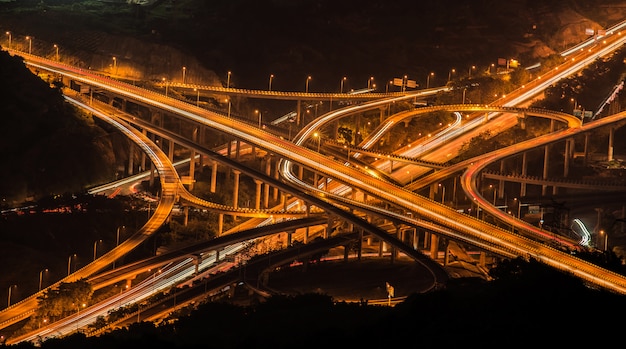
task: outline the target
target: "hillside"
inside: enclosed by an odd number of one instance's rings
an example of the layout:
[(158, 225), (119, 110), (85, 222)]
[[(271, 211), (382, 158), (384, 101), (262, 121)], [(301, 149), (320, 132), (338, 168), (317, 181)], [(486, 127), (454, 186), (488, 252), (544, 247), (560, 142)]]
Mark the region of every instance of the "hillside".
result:
[(430, 71), (436, 72), (433, 84), (443, 84), (452, 67), (460, 74), (472, 65), (487, 67), (501, 57), (518, 59), (525, 65), (564, 49), (586, 38), (585, 28), (598, 29), (615, 23), (625, 17), (626, 9), (623, 1), (572, 1), (561, 2), (516, 0), (504, 2), (476, 1), (461, 5), (452, 0), (436, 1), (343, 1), (338, 3), (327, 0), (287, 1), (156, 1), (152, 6), (134, 6), (95, 1), (23, 1), (0, 6), (1, 29), (12, 31), (15, 45), (25, 45), (25, 35), (34, 36), (33, 47), (40, 54), (53, 56), (52, 43), (59, 43), (62, 59), (100, 70), (112, 69), (112, 57), (118, 57), (118, 72), (145, 79), (181, 79), (181, 68), (186, 65), (188, 81), (214, 84), (225, 80), (227, 71), (232, 71), (231, 85), (254, 88), (266, 88), (268, 76), (274, 74), (274, 89), (301, 90), (308, 75), (312, 75), (311, 90), (337, 90), (341, 77), (347, 76), (346, 88), (363, 88), (370, 76), (374, 76), (380, 86), (393, 77), (407, 75), (423, 85)]

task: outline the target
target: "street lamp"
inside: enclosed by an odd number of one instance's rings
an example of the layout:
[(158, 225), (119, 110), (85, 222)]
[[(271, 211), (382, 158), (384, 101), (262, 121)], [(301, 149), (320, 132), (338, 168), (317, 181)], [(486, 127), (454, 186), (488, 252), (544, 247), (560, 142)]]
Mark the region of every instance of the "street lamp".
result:
[(443, 189), (442, 190), (441, 203), (444, 204), (445, 202), (445, 193), (446, 189), (445, 186), (444, 186), (440, 183), (439, 182), (438, 186)]
[(101, 238), (100, 240), (96, 240), (94, 243), (93, 254), (93, 259), (95, 262), (97, 255), (97, 247), (98, 243), (101, 243), (102, 242)]
[(272, 89), (272, 83), (274, 76), (273, 74), (270, 74), (269, 79), (269, 85), (268, 90), (271, 91)]
[(186, 71), (186, 67), (184, 65), (182, 68), (182, 83), (185, 84)]
[(44, 272), (48, 272), (48, 271), (47, 267), (46, 269), (40, 271), (39, 276), (39, 289), (37, 290), (41, 291), (42, 285), (42, 280), (43, 274)]
[(454, 68), (450, 70), (448, 76), (448, 82), (452, 81), (451, 80), (451, 74), (456, 73), (456, 71)]
[(340, 93), (343, 93), (344, 85), (344, 84), (347, 79), (347, 77), (343, 77), (340, 82)]
[(227, 76), (227, 87), (228, 89), (230, 85), (231, 71), (228, 71)]
[(608, 235), (604, 230), (600, 230), (599, 233), (601, 237), (604, 236), (604, 241), (603, 250), (606, 252), (608, 249)]
[(165, 77), (163, 77), (162, 80), (164, 82), (165, 86), (165, 95), (167, 98), (168, 94), (168, 83)]
[(59, 61), (59, 48), (57, 44), (54, 44), (53, 47), (55, 48), (56, 52), (56, 60)]
[(259, 130), (262, 126), (262, 115), (261, 111), (257, 110), (255, 110), (255, 114), (258, 114), (258, 124)]
[(372, 88), (372, 83), (374, 79), (374, 77), (370, 77), (368, 81), (368, 90)]
[(11, 304), (11, 297), (12, 289), (15, 287), (17, 287), (17, 285), (11, 285), (10, 287), (9, 285), (8, 292), (8, 301), (7, 306), (8, 308)]
[(196, 88), (194, 88), (194, 91), (197, 92), (197, 99), (196, 103), (197, 101), (196, 105), (199, 106), (199, 99), (200, 95), (199, 97), (200, 91)]
[(12, 36), (10, 31), (7, 31), (6, 34), (8, 38), (8, 48), (11, 49), (11, 46)]
[(26, 40), (30, 41), (29, 42), (29, 52), (27, 53), (31, 54), (32, 52), (32, 37), (28, 36), (26, 36)]
[(314, 135), (314, 137), (316, 137), (318, 142), (317, 149), (318, 154), (320, 152), (320, 148), (321, 134), (317, 132), (315, 132)]
[(116, 74), (117, 72), (117, 61), (116, 57), (112, 57), (113, 65), (113, 73)]
[(305, 83), (305, 93), (308, 93), (309, 85), (309, 81), (311, 80), (311, 76), (308, 76)]
[(472, 70), (476, 68), (473, 64), (469, 69), (468, 72), (468, 79), (471, 79), (471, 74)]
[(426, 89), (430, 88), (429, 87), (430, 77), (433, 76), (434, 76), (434, 72), (432, 72), (427, 76), (427, 80)]
[(70, 275), (71, 271), (71, 262), (73, 257), (76, 257), (76, 254), (75, 254), (68, 256), (68, 276)]

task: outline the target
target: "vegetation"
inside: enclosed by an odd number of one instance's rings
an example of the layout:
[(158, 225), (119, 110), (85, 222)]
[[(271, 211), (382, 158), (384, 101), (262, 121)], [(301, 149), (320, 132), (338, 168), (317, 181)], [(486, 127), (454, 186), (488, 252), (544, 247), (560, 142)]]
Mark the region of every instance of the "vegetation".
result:
[[(187, 315), (161, 324), (141, 322), (94, 337), (87, 337), (83, 334), (75, 334), (68, 337), (48, 339), (39, 344), (41, 348), (129, 348), (139, 346), (157, 348), (247, 348), (256, 347), (281, 348), (331, 346), (369, 347), (400, 346), (412, 343), (423, 345), (465, 345), (470, 342), (485, 345), (500, 345), (514, 337), (516, 345), (548, 344), (569, 345), (597, 341), (597, 334), (607, 338), (620, 331), (619, 321), (605, 321), (606, 309), (611, 309), (612, 314), (624, 312), (626, 304), (621, 296), (586, 287), (578, 278), (550, 268), (539, 262), (517, 259), (504, 261), (491, 271), (494, 281), (464, 280), (450, 284), (444, 289), (426, 294), (414, 294), (395, 307), (339, 302), (324, 294), (304, 294), (296, 296), (273, 296), (266, 301), (246, 306), (240, 306), (227, 302), (202, 303)], [(586, 320), (579, 333), (572, 333), (572, 327), (580, 326), (581, 318)], [(31, 348), (36, 346), (30, 343), (21, 343), (13, 347)]]

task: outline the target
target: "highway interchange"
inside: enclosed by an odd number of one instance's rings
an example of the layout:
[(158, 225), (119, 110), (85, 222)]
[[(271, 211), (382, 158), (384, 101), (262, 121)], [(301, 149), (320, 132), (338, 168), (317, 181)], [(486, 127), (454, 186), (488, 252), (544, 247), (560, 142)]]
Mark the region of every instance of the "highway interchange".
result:
[[(608, 54), (621, 46), (624, 40), (616, 27), (596, 46), (569, 52), (563, 65), (490, 105), (458, 105), (421, 108), (415, 114), (441, 110), (473, 112), (472, 116), (443, 131), (442, 136), (397, 152), (397, 155), (443, 164), (452, 154), (453, 140), (473, 136), (487, 125), (504, 129), (517, 123), (517, 114), (523, 113), (528, 117), (549, 117), (560, 121), (564, 128), (545, 136), (520, 143), (453, 166), (447, 166), (416, 181), (408, 180), (406, 167), (394, 172), (388, 160), (380, 160), (367, 168), (352, 166), (350, 161), (339, 161), (314, 150), (315, 134), (331, 122), (345, 116), (379, 108), (398, 101), (414, 99), (421, 94), (432, 93), (436, 90), (397, 94), (376, 94), (357, 96), (364, 102), (327, 113), (304, 126), (292, 141), (247, 123), (160, 94), (123, 83), (95, 73), (19, 52), (29, 66), (62, 75), (69, 78), (166, 111), (193, 123), (221, 131), (281, 157), (281, 175), (296, 196), (324, 212), (348, 218), (350, 213), (342, 208), (349, 207), (400, 223), (424, 228), (452, 239), (472, 245), (506, 258), (522, 257), (535, 258), (556, 268), (570, 272), (592, 284), (620, 293), (626, 293), (626, 278), (582, 260), (545, 244), (555, 236), (502, 212), (481, 196), (476, 187), (476, 176), (490, 163), (532, 148), (559, 141), (577, 134), (624, 120), (626, 113), (619, 113), (584, 125), (570, 115), (543, 110), (534, 110), (518, 107), (561, 78), (578, 71), (597, 58)], [(307, 217), (316, 215), (295, 208), (286, 210), (279, 207), (266, 210), (255, 210), (230, 207), (196, 198), (186, 190), (169, 158), (149, 138), (130, 125), (132, 121), (105, 109), (68, 94), (69, 101), (115, 126), (141, 147), (155, 165), (162, 187), (158, 208), (144, 227), (116, 248), (50, 287), (81, 278), (92, 278), (106, 267), (133, 249), (163, 225), (178, 199), (219, 212), (253, 217), (236, 230), (241, 231), (279, 221), (279, 217)], [(518, 235), (414, 193), (416, 189), (427, 187), (461, 171), (461, 183), (468, 197), (484, 210), (516, 227)], [(199, 267), (187, 258), (181, 262), (175, 273), (167, 274), (164, 269), (138, 294), (128, 293), (124, 301), (116, 299), (101, 309), (138, 300), (192, 275), (196, 267), (202, 270), (212, 270), (220, 258), (210, 248)], [(0, 312), (0, 323), (3, 328), (31, 315), (36, 305), (36, 294)], [(341, 94), (286, 93), (270, 91), (245, 91), (221, 88), (219, 92), (261, 95), (280, 99), (347, 98)], [(362, 229), (392, 244), (410, 255), (412, 250), (386, 232), (361, 219), (349, 218)], [(85, 317), (89, 313), (86, 308), (83, 312), (84, 320), (72, 319), (63, 327), (49, 328), (50, 332), (33, 334), (29, 339), (66, 332), (88, 324), (91, 318)], [(306, 183), (296, 170), (302, 165), (331, 180), (324, 185)], [(363, 193), (371, 200), (380, 200), (412, 215), (402, 214), (369, 203)], [(224, 247), (223, 254), (236, 254), (241, 246), (240, 241)], [(382, 136), (387, 128), (382, 123), (372, 137)], [(408, 165), (414, 173), (428, 170), (424, 166)], [(369, 138), (359, 145), (363, 151), (373, 144)], [(563, 238), (560, 242), (573, 248), (576, 242)], [(345, 196), (357, 188), (360, 195)], [(386, 122), (398, 122), (397, 118), (389, 117)], [(380, 173), (386, 173), (394, 180), (388, 180)], [(440, 281), (434, 276), (433, 287)], [(419, 148), (424, 154), (415, 153)]]

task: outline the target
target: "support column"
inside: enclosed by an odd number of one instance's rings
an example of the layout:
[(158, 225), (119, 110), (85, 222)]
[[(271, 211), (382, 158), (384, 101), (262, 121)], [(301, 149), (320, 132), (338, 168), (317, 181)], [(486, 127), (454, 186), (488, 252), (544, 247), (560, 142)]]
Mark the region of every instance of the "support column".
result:
[(188, 218), (189, 208), (188, 206), (184, 206), (183, 210), (184, 212), (184, 219), (183, 226), (187, 226), (188, 224)]
[(589, 161), (589, 132), (585, 132), (585, 147), (583, 151), (583, 166), (587, 166), (587, 161)]
[(174, 152), (175, 144), (173, 140), (169, 140), (168, 145), (168, 159), (172, 162), (173, 162), (174, 156)]
[(261, 180), (257, 179), (254, 180), (254, 181), (256, 185), (255, 205), (255, 209), (258, 210), (260, 209), (261, 199), (261, 186), (263, 183)]
[[(280, 161), (276, 161), (275, 164), (275, 173), (274, 177), (277, 181), (279, 178), (280, 168)], [(279, 192), (278, 187), (274, 187), (273, 190), (273, 199), (274, 201), (278, 200), (278, 196)]]
[(224, 214), (222, 213), (220, 213), (218, 217), (218, 237), (222, 235), (223, 234), (223, 230)]
[(216, 160), (213, 160), (212, 163), (212, 173), (211, 178), (210, 189), (211, 193), (215, 193), (216, 191), (216, 185), (217, 169), (218, 164)]
[(134, 158), (135, 148), (135, 144), (134, 142), (130, 142), (129, 147), (129, 152), (128, 171), (128, 175), (133, 175), (134, 173)]
[(238, 159), (239, 161), (240, 157), (241, 141), (238, 139), (236, 142), (236, 148), (235, 157), (237, 161)]
[[(523, 152), (522, 157), (522, 162), (521, 175), (525, 177), (527, 174), (527, 152)], [(522, 181), (520, 185), (520, 197), (525, 197), (526, 195), (526, 189), (527, 185), (525, 181)]]
[[(234, 177), (233, 198), (233, 206), (235, 209), (238, 208), (238, 200), (239, 182), (241, 171), (237, 170), (233, 170)], [(233, 220), (237, 219), (237, 215), (233, 215)]]
[(609, 133), (608, 148), (607, 161), (611, 161), (613, 160), (614, 150), (614, 136), (615, 128), (613, 127), (609, 127)]
[(569, 173), (570, 157), (572, 144), (571, 139), (570, 140), (569, 138), (565, 140), (564, 158), (564, 162), (563, 175), (566, 179), (567, 178)]
[[(269, 205), (269, 196), (270, 188), (269, 183), (265, 183), (264, 188), (264, 200), (263, 207), (268, 209)], [(271, 156), (267, 155), (269, 156), (266, 156), (266, 161), (265, 174), (269, 177), (271, 174)]]
[(437, 260), (438, 254), (438, 236), (434, 234), (431, 234), (431, 238), (430, 251), (431, 259), (436, 260)]

